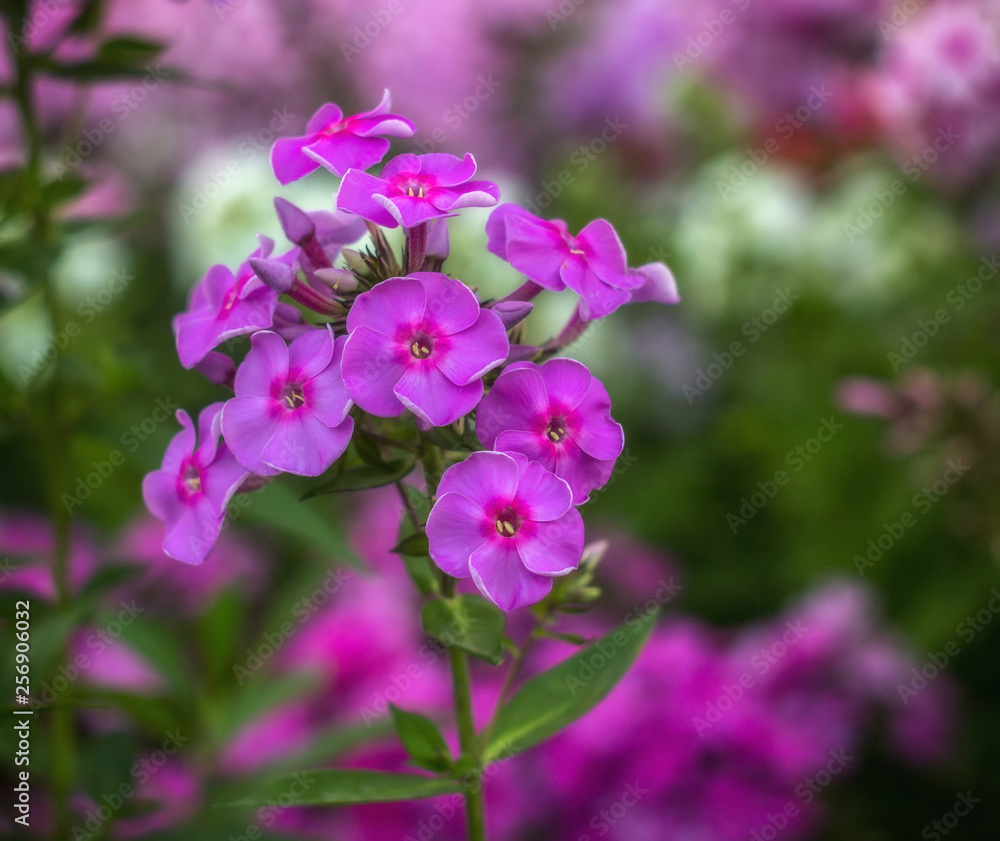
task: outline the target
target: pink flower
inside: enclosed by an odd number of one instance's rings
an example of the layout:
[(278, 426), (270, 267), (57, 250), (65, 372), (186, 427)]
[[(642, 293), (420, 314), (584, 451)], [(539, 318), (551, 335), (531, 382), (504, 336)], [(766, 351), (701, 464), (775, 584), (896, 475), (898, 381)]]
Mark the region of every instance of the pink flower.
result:
[(576, 505), (586, 502), (591, 491), (606, 484), (623, 449), (624, 439), (622, 428), (610, 416), (610, 399), (606, 390), (581, 362), (560, 357), (541, 365), (530, 362), (515, 363), (504, 370), (477, 409), (476, 430), (482, 446), (504, 452), (517, 452), (540, 464), (569, 484)]
[[(244, 262), (235, 275), (225, 265), (216, 265), (210, 268), (202, 280), (192, 289), (187, 311), (174, 316), (173, 325), (179, 358), (184, 368), (193, 368), (215, 348), (227, 339), (271, 327), (279, 295), (256, 277), (248, 262)], [(251, 255), (251, 259), (268, 257), (273, 248), (273, 242), (262, 236), (259, 248)], [(279, 260), (286, 264), (291, 261), (287, 255)]]
[(627, 266), (625, 250), (612, 225), (604, 219), (593, 220), (574, 237), (562, 220), (546, 221), (515, 205), (507, 203), (497, 208), (487, 222), (488, 250), (505, 260), (539, 286), (554, 291), (561, 291), (568, 288), (580, 295), (580, 314), (584, 321), (604, 317), (632, 299), (632, 290), (642, 287), (648, 279), (637, 271), (630, 271)]
[(381, 135), (412, 138), (416, 130), (415, 125), (405, 118), (389, 113), (391, 106), (389, 90), (385, 90), (381, 103), (374, 110), (345, 118), (341, 109), (335, 104), (327, 103), (316, 112), (309, 122), (304, 137), (278, 139), (272, 149), (271, 160), (274, 173), (280, 183), (286, 184), (299, 179), (312, 172), (321, 165), (341, 177), (351, 169), (365, 170), (382, 161), (391, 143)]
[(433, 427), (451, 423), (474, 409), (483, 395), (482, 376), (505, 361), (510, 347), (502, 321), (493, 312), (481, 308), (474, 293), (460, 281), (435, 272), (416, 272), (404, 278), (390, 278), (357, 297), (347, 317), (348, 336), (343, 359), (344, 379), (355, 402), (368, 413), (382, 417), (398, 416), (407, 408)]
[(238, 463), (224, 442), (220, 444), (222, 403), (214, 403), (202, 410), (198, 420), (197, 449), (195, 430), (189, 414), (182, 410), (177, 411), (177, 418), (184, 428), (168, 445), (161, 468), (146, 475), (143, 482), (143, 497), (149, 511), (166, 525), (166, 536), (163, 547), (165, 553), (184, 563), (201, 564), (219, 536), (228, 502), (249, 474), (248, 470)]
[(237, 372), (235, 380), (235, 396), (226, 403), (222, 418), (223, 435), (239, 462), (257, 475), (272, 476), (282, 472), (313, 476), (321, 474), (346, 450), (353, 432), (353, 419), (347, 416), (352, 404), (340, 372), (345, 338), (335, 341), (329, 327), (309, 331), (288, 345), (274, 332), (264, 331), (254, 334), (250, 351)]
[(355, 213), (367, 220), (388, 228), (403, 227), (410, 228), (433, 219), (455, 215), (451, 212), (467, 207), (492, 207), (498, 203), (499, 188), (492, 182), (470, 180), (476, 171), (476, 161), (470, 153), (461, 159), (449, 154), (435, 153), (425, 155), (403, 154), (391, 160), (377, 178), (358, 169), (348, 172), (344, 178), (337, 196), (337, 208)]
[(553, 577), (567, 574), (578, 566), (583, 552), (584, 528), (581, 516), (573, 506), (573, 495), (568, 483), (518, 453), (477, 452), (445, 471), (438, 489), (439, 499), (428, 517), (427, 528), (431, 557), (442, 570), (456, 578), (472, 577), (481, 593), (506, 612), (539, 602), (551, 590)]

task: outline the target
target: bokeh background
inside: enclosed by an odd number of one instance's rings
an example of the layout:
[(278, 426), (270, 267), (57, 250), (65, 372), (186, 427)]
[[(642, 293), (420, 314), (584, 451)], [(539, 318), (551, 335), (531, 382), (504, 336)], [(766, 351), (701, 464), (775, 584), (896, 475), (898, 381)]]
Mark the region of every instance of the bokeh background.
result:
[[(679, 281), (679, 307), (636, 306), (591, 329), (571, 350), (607, 383), (628, 444), (613, 483), (585, 511), (590, 535), (611, 541), (599, 574), (602, 606), (566, 625), (589, 636), (659, 601), (664, 616), (633, 672), (601, 706), (548, 745), (487, 769), (488, 818), (495, 838), (654, 841), (988, 838), (998, 824), (1000, 546), (999, 359), (1000, 6), (989, 0), (498, 0), (217, 0), (7, 1), (0, 75), (0, 546), (6, 686), (13, 687), (13, 602), (32, 599), (32, 694), (50, 709), (34, 716), (32, 836), (51, 839), (460, 839), (463, 821), (445, 801), (348, 809), (214, 809), (276, 772), (326, 764), (402, 768), (405, 758), (390, 732), (386, 702), (435, 716), (448, 709), (445, 661), (419, 630), (419, 600), (392, 552), (399, 508), (385, 491), (298, 503), (295, 482), (279, 482), (234, 509), (220, 544), (202, 567), (185, 567), (161, 555), (159, 526), (143, 512), (139, 486), (176, 430), (172, 412), (224, 398), (224, 392), (177, 363), (169, 319), (211, 263), (240, 264), (261, 232), (279, 236), (271, 199), (279, 194), (314, 209), (329, 206), (338, 180), (327, 172), (279, 189), (267, 162), (274, 137), (298, 133), (323, 101), (365, 111), (390, 88), (395, 111), (416, 121), (418, 150), (471, 153), (507, 199), (576, 227), (604, 216), (622, 233), (632, 264), (666, 261)], [(56, 221), (44, 255), (26, 237), (14, 174), (27, 161), (22, 126), (12, 99), (17, 48), (49, 57), (34, 91)], [(485, 252), (484, 212), (468, 211), (453, 223), (450, 271), (492, 295), (518, 283), (510, 267)], [(13, 736), (2, 728), (3, 833), (12, 832)], [(542, 299), (537, 339), (556, 333), (573, 302)], [(480, 722), (490, 712), (499, 680), (485, 664), (475, 674)], [(131, 41), (129, 74), (112, 73), (117, 52), (98, 46), (128, 36)], [(528, 666), (538, 670), (574, 650), (550, 640)], [(61, 598), (49, 570), (58, 551), (70, 558)], [(40, 261), (51, 268), (44, 290), (35, 280)]]

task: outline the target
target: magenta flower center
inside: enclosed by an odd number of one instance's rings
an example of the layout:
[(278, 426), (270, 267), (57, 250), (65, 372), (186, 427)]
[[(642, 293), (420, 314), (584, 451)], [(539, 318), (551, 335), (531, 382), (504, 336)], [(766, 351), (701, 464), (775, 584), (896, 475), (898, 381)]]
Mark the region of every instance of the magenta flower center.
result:
[(496, 530), (499, 536), (506, 538), (514, 537), (518, 532), (523, 524), (523, 518), (512, 506), (508, 506), (496, 516), (495, 525)]
[(425, 198), (430, 187), (426, 180), (414, 174), (404, 174), (391, 179), (392, 184), (399, 193), (406, 196), (420, 198)]
[(283, 388), (280, 395), (280, 399), (284, 407), (290, 410), (295, 410), (305, 405), (306, 401), (302, 384), (297, 383), (287, 383)]
[(551, 419), (545, 428), (544, 432), (549, 441), (555, 444), (561, 443), (568, 435), (567, 421), (565, 417), (559, 416)]
[(412, 357), (418, 360), (424, 360), (431, 356), (434, 348), (434, 342), (433, 338), (423, 331), (418, 331), (412, 338), (409, 350)]

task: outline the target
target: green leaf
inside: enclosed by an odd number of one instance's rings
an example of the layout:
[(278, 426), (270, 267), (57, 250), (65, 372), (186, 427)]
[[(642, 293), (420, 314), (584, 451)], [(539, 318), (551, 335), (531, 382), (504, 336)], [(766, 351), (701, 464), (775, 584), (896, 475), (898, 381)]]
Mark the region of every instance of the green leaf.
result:
[(428, 777), (412, 774), (397, 774), (363, 770), (321, 770), (304, 771), (277, 778), (239, 800), (223, 804), (227, 806), (259, 806), (278, 801), (288, 805), (346, 805), (394, 802), (423, 798), (462, 791), (460, 784), (453, 780)]
[(419, 714), (403, 710), (391, 704), (390, 708), (397, 732), (404, 747), (415, 765), (433, 771), (447, 771), (452, 763), (450, 752), (444, 739), (436, 725), (429, 719)]
[(330, 480), (309, 490), (302, 498), (307, 499), (318, 495), (368, 489), (380, 487), (400, 481), (412, 472), (416, 463), (410, 459), (396, 459), (386, 463), (385, 467), (363, 464), (344, 470)]
[(401, 540), (392, 551), (396, 553), (418, 557), (423, 556), (429, 556), (429, 543), (426, 534), (422, 532), (417, 532)]
[(503, 612), (489, 602), (475, 595), (461, 595), (454, 598), (429, 601), (423, 611), (422, 620), (425, 631), (446, 646), (454, 646), (494, 665), (499, 665), (503, 659), (503, 647), (502, 643), (506, 618)]
[(142, 65), (155, 59), (166, 47), (163, 43), (136, 36), (119, 36), (108, 40), (102, 43), (99, 48), (96, 57), (98, 61), (131, 66)]
[(352, 439), (352, 443), (356, 452), (364, 463), (376, 467), (385, 468), (386, 462), (377, 441), (360, 428), (356, 428)]
[(528, 680), (507, 704), (501, 708), (488, 732), (490, 736), (484, 755), (486, 761), (518, 753), (550, 737), (589, 711), (601, 701), (623, 677), (640, 652), (655, 622), (657, 612), (652, 611), (612, 631), (580, 652), (539, 675)]
[(82, 35), (87, 34), (95, 30), (100, 22), (103, 0), (83, 0), (80, 6), (77, 14), (67, 31), (72, 34)]
[(249, 495), (247, 505), (241, 509), (248, 520), (270, 526), (348, 564), (360, 568), (365, 566), (350, 547), (342, 533), (336, 526), (334, 518), (324, 514), (316, 505), (304, 505), (299, 496), (284, 483), (277, 482)]
[(197, 637), (207, 675), (214, 686), (228, 677), (235, 655), (236, 643), (242, 627), (243, 603), (238, 593), (229, 587), (220, 594), (210, 608), (199, 620)]

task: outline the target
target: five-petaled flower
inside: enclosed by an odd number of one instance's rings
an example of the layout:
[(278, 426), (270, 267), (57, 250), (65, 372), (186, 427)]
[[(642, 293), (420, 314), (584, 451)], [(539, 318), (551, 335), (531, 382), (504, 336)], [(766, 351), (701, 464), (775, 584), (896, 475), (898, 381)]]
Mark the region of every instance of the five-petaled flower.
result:
[[(279, 295), (263, 283), (255, 274), (248, 262), (244, 262), (235, 274), (223, 265), (213, 265), (201, 281), (192, 288), (187, 311), (174, 316), (173, 325), (179, 359), (185, 368), (192, 368), (204, 359), (209, 352), (228, 339), (271, 327)], [(259, 247), (249, 258), (268, 258), (273, 248), (273, 241), (261, 236)], [(289, 265), (294, 256), (291, 252), (273, 262)]]
[(555, 576), (566, 575), (579, 565), (584, 545), (584, 523), (574, 506), (569, 484), (519, 453), (477, 452), (444, 472), (438, 490), (438, 499), (428, 518), (427, 529), (430, 556), (443, 571), (456, 578), (472, 577), (481, 593), (507, 612), (536, 603), (549, 593)]
[(338, 175), (343, 176), (351, 169), (365, 170), (381, 162), (391, 144), (384, 136), (412, 137), (416, 130), (414, 124), (405, 118), (389, 113), (391, 106), (389, 91), (385, 90), (381, 103), (374, 110), (345, 118), (343, 112), (337, 105), (330, 103), (323, 105), (308, 122), (305, 136), (278, 139), (272, 149), (271, 161), (274, 174), (280, 183), (286, 184), (299, 179), (312, 172), (321, 165)]
[(482, 309), (473, 292), (460, 281), (435, 272), (416, 272), (406, 277), (388, 279), (357, 297), (347, 317), (348, 336), (343, 357), (343, 376), (354, 402), (365, 411), (380, 417), (394, 417), (409, 409), (431, 426), (446, 425), (471, 412), (483, 396), (482, 376), (502, 363), (508, 355), (509, 343), (503, 323), (491, 310)]
[(250, 475), (249, 471), (237, 461), (225, 443), (220, 441), (222, 403), (214, 403), (202, 410), (198, 420), (197, 446), (194, 426), (189, 415), (183, 409), (176, 412), (183, 429), (168, 446), (160, 469), (147, 474), (143, 481), (143, 497), (148, 510), (167, 526), (163, 549), (166, 554), (185, 563), (200, 564), (214, 545), (221, 530), (226, 508), (232, 496)]
[(610, 416), (610, 397), (603, 385), (583, 364), (571, 359), (557, 358), (540, 365), (530, 362), (518, 362), (506, 368), (477, 408), (476, 431), (482, 446), (504, 452), (517, 452), (540, 464), (567, 482), (572, 490), (574, 504), (586, 503), (591, 492), (607, 483), (624, 446), (623, 429)]
[(562, 220), (544, 220), (513, 204), (507, 203), (493, 211), (487, 223), (488, 250), (506, 261), (536, 284), (551, 291), (561, 291), (568, 288), (580, 295), (580, 315), (585, 320), (597, 319), (608, 315), (632, 299), (632, 291), (642, 286), (647, 279), (628, 269), (625, 249), (611, 224), (602, 218), (590, 222), (574, 238)]
[(409, 153), (400, 155), (388, 162), (378, 178), (355, 168), (346, 174), (337, 195), (337, 207), (354, 213), (381, 226), (411, 228), (433, 219), (454, 215), (453, 211), (468, 207), (492, 207), (499, 201), (499, 189), (493, 182), (471, 179), (476, 171), (476, 162), (470, 153), (461, 159), (443, 152), (417, 156)]
[(224, 438), (240, 463), (257, 475), (272, 476), (282, 472), (311, 476), (322, 474), (346, 450), (352, 435), (354, 421), (348, 415), (352, 403), (340, 371), (345, 337), (335, 340), (330, 328), (316, 328), (298, 337), (289, 345), (275, 333), (266, 330), (254, 334), (250, 351), (236, 373), (235, 396), (226, 403), (222, 417)]

